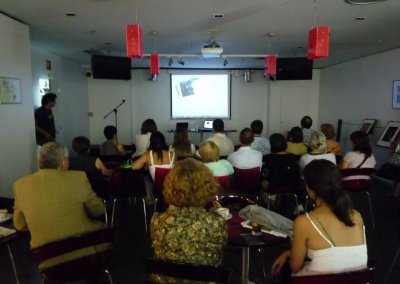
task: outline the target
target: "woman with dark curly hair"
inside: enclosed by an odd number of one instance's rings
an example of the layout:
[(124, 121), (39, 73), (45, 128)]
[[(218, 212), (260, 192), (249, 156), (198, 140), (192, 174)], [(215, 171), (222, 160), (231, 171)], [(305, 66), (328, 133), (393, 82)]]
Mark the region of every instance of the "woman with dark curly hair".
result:
[[(171, 260), (197, 264), (216, 265), (221, 263), (222, 259), (222, 250), (227, 240), (227, 232), (225, 226), (225, 221), (221, 216), (214, 212), (208, 212), (203, 208), (213, 200), (218, 191), (219, 187), (212, 174), (203, 163), (192, 158), (188, 158), (177, 162), (166, 178), (164, 184), (164, 189), (163, 193), (165, 200), (169, 205), (168, 209), (163, 213), (154, 213), (151, 222), (151, 237), (155, 255), (159, 259)], [(162, 279), (157, 275), (153, 275), (157, 283), (174, 283), (169, 279)]]

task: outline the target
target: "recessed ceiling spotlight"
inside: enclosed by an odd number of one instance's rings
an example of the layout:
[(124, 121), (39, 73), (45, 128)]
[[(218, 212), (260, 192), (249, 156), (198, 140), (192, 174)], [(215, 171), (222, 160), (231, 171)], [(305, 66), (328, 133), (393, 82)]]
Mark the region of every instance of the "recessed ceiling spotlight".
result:
[(70, 12), (72, 13), (67, 13), (64, 15), (71, 17), (77, 16), (75, 15), (77, 14)]
[(224, 14), (213, 14), (213, 18), (217, 19), (224, 18)]
[(344, 0), (346, 3), (356, 5), (361, 5), (374, 4), (380, 2), (387, 1), (385, 0)]
[(360, 21), (366, 20), (368, 18), (365, 16), (358, 16), (360, 17), (356, 17), (355, 20)]
[(305, 47), (301, 45), (297, 46), (298, 49), (304, 49)]

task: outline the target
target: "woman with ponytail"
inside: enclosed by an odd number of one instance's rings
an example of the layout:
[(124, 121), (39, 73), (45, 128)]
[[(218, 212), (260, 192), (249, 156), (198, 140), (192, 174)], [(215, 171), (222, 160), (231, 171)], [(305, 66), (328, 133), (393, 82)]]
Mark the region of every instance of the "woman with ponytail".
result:
[[(326, 160), (314, 160), (306, 166), (303, 173), (306, 184), (307, 192), (316, 204), (313, 211), (297, 217), (294, 223), (294, 232), (292, 246), (290, 250), (285, 251), (277, 258), (272, 266), (271, 272), (275, 277), (280, 275), (283, 265), (288, 261), (293, 276), (328, 274), (359, 270), (367, 268), (367, 251), (364, 225), (361, 215), (352, 208), (351, 201), (341, 187), (341, 176), (339, 171), (333, 163)], [(306, 257), (311, 261), (305, 261)]]

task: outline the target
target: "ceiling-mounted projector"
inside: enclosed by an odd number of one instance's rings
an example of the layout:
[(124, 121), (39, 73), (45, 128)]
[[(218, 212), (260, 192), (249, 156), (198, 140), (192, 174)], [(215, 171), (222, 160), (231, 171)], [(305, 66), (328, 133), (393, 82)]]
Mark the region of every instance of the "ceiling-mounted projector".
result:
[(202, 48), (201, 49), (201, 53), (203, 58), (219, 58), (221, 55), (223, 51), (223, 48), (219, 47), (204, 47)]
[(210, 44), (206, 45), (202, 48), (201, 49), (201, 53), (203, 58), (219, 58), (221, 55), (223, 51), (223, 49), (212, 37), (210, 40)]

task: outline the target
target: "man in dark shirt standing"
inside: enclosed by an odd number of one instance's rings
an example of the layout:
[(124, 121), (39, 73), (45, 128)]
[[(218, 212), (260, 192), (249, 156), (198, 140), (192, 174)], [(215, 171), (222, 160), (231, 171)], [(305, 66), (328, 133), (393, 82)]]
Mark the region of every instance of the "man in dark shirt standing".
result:
[(56, 104), (56, 100), (57, 96), (53, 93), (46, 93), (42, 98), (41, 102), (42, 106), (35, 111), (35, 120), (36, 140), (38, 145), (42, 145), (46, 143), (51, 141), (55, 141), (56, 133), (53, 114), (52, 109)]

